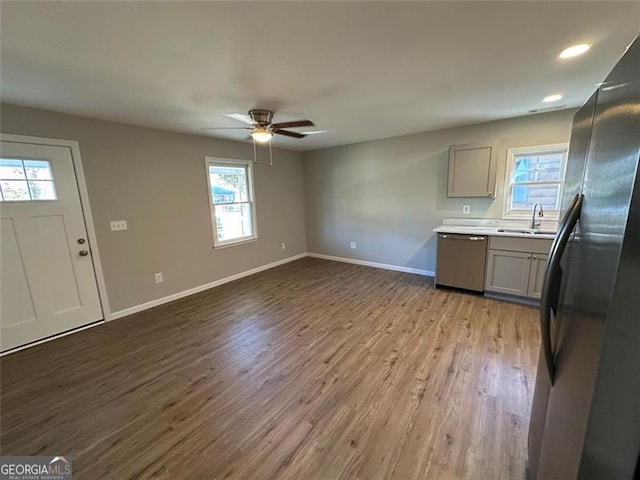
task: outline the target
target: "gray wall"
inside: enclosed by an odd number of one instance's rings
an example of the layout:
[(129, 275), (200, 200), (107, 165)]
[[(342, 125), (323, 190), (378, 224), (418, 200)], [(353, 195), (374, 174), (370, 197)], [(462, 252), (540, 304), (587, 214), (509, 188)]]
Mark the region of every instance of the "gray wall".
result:
[[(4, 104), (0, 106), (0, 131), (7, 133), (75, 140), (79, 142), (111, 310), (117, 311), (188, 289), (300, 253), (306, 250), (303, 169), (300, 152), (274, 150), (274, 167), (263, 160), (255, 169), (255, 187), (259, 241), (214, 251), (204, 161), (205, 156), (245, 159), (253, 158), (250, 144), (131, 126)], [(110, 232), (109, 221), (122, 219), (128, 222), (128, 231)], [(155, 285), (154, 272), (164, 272), (164, 284)], [(281, 242), (286, 242), (287, 250), (281, 250)]]
[[(5, 104), (0, 105), (0, 132), (77, 140), (80, 146), (111, 310), (117, 311), (207, 283), (306, 251), (434, 271), (436, 239), (432, 231), (444, 217), (461, 216), (462, 204), (471, 204), (473, 217), (500, 218), (507, 148), (569, 141), (572, 110), (423, 133), (301, 153), (274, 149), (275, 164), (272, 168), (263, 160), (255, 169), (258, 226), (260, 239), (256, 242), (214, 251), (204, 163), (204, 156), (248, 159), (252, 154), (250, 144), (144, 128)], [(450, 199), (446, 197), (448, 145), (495, 139), (500, 139), (497, 199)], [(109, 221), (127, 219), (129, 231), (110, 232)], [(155, 285), (153, 273), (164, 272), (164, 284)], [(349, 249), (349, 241), (357, 241), (357, 250)], [(282, 252), (280, 242), (286, 242), (288, 248)]]
[[(502, 217), (502, 201), (507, 148), (568, 142), (574, 109), (557, 112), (492, 122), (305, 152), (304, 161), (308, 252), (351, 258), (431, 271), (435, 270), (436, 237), (431, 230), (441, 223), (442, 217), (497, 218)], [(446, 198), (449, 145), (494, 140), (500, 140), (497, 195), (495, 199)], [(462, 204), (471, 204), (471, 215), (462, 215)], [(349, 249), (350, 240), (357, 242), (357, 250)]]

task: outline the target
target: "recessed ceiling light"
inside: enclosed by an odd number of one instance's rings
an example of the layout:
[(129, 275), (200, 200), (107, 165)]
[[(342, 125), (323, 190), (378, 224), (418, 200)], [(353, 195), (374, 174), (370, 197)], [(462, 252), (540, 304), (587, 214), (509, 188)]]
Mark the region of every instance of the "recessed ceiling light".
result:
[(565, 49), (559, 54), (559, 58), (564, 59), (575, 57), (584, 54), (592, 47), (588, 44), (578, 44)]
[(554, 94), (552, 95), (546, 96), (543, 100), (543, 102), (548, 103), (557, 101), (563, 98), (563, 96), (559, 94)]

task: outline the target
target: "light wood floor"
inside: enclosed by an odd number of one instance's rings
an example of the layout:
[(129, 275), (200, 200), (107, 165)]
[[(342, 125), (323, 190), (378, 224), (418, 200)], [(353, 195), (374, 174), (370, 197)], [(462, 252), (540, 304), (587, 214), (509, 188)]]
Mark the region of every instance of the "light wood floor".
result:
[(145, 312), (1, 358), (1, 448), (4, 455), (69, 454), (73, 457), (74, 479), (360, 479), (523, 479), (527, 430), (539, 340), (535, 309), (445, 290), (434, 290), (430, 278), (307, 258)]

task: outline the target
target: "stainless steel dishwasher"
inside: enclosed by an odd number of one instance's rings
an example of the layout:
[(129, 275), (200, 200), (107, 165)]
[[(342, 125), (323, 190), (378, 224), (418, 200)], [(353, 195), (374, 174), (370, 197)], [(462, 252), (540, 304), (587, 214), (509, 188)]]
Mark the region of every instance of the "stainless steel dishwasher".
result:
[(438, 236), (436, 276), (436, 286), (447, 286), (480, 292), (484, 292), (484, 284), (487, 246), (487, 236), (441, 233)]

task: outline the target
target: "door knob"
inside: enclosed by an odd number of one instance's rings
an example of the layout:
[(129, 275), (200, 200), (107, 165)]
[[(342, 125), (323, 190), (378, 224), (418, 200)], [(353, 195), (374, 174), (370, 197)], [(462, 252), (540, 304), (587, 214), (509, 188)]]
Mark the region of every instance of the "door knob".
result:
[(81, 257), (84, 257), (88, 255), (90, 253), (86, 250), (82, 250), (78, 252)]
[(83, 244), (87, 241), (83, 238), (79, 238), (77, 241), (78, 244)]

